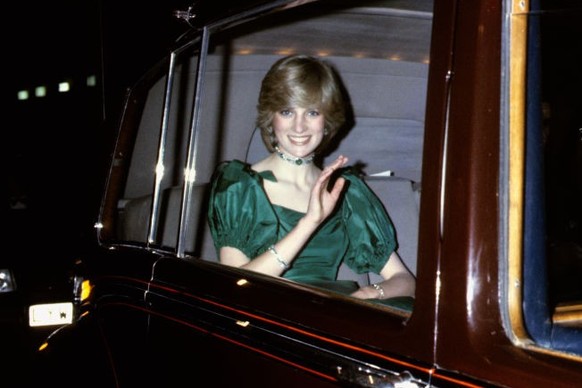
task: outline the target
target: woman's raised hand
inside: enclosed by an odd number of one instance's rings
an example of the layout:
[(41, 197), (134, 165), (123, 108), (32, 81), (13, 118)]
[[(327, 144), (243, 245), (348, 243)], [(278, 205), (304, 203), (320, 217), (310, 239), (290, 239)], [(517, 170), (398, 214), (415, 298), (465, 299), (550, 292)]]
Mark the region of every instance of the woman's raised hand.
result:
[(345, 183), (345, 179), (341, 177), (337, 179), (332, 188), (328, 192), (327, 188), (333, 173), (340, 168), (346, 165), (348, 158), (340, 154), (334, 162), (323, 169), (312, 189), (306, 217), (316, 224), (323, 222), (331, 213), (334, 209), (342, 191)]

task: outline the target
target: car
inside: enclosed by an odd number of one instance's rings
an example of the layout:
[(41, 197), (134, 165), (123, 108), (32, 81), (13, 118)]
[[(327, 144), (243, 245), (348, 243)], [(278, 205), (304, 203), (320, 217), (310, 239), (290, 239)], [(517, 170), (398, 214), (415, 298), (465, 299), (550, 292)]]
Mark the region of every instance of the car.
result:
[[(397, 387), (574, 387), (582, 382), (582, 267), (581, 214), (582, 129), (579, 102), (581, 56), (571, 37), (580, 35), (582, 8), (573, 2), (427, 0), (339, 1), (235, 0), (218, 2), (199, 1), (173, 14), (186, 28), (165, 56), (129, 90), (122, 112), (99, 216), (95, 223), (97, 246), (81, 258), (91, 292), (81, 298), (79, 318), (51, 333), (35, 356), (35, 374), (44, 385), (113, 387), (197, 385), (267, 387), (330, 386)], [(336, 67), (352, 103), (351, 128), (324, 162), (341, 153), (347, 155), (386, 208), (396, 228), (399, 255), (416, 278), (416, 293), (412, 301), (394, 297), (383, 303), (361, 300), (321, 287), (291, 281), (220, 264), (207, 223), (209, 185), (218, 162), (235, 159), (252, 163), (267, 155), (255, 125), (256, 105), (261, 79), (274, 61), (293, 52), (324, 58)], [(337, 279), (351, 279), (362, 285), (375, 282), (374, 274), (358, 274), (342, 266)]]

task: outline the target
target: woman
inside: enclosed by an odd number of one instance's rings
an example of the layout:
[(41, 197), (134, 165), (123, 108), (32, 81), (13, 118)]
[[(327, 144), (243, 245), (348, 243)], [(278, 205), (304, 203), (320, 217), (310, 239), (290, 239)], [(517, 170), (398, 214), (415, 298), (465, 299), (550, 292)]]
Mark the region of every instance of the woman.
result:
[[(356, 174), (345, 168), (349, 158), (340, 156), (322, 171), (313, 160), (317, 155), (321, 155), (346, 121), (346, 103), (339, 78), (330, 65), (318, 59), (303, 55), (295, 55), (280, 59), (270, 69), (263, 80), (259, 97), (257, 124), (270, 155), (252, 166), (237, 160), (222, 163), (218, 166), (213, 179), (209, 211), (209, 224), (221, 263), (305, 283), (334, 289), (362, 299), (384, 299), (400, 296), (414, 296), (415, 280), (395, 251), (397, 245), (392, 224), (380, 201)], [(380, 274), (384, 280), (380, 283), (359, 288), (355, 282), (339, 282), (334, 279), (343, 260), (358, 273), (373, 272)]]

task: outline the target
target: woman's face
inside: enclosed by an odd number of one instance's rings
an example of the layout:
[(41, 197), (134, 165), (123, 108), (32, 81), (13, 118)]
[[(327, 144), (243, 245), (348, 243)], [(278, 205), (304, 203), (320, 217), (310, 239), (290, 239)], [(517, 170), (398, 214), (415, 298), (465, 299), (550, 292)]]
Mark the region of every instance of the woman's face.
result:
[(290, 107), (277, 111), (273, 118), (272, 125), (280, 150), (285, 153), (297, 157), (306, 157), (312, 154), (322, 141), (324, 134), (325, 118), (318, 108)]

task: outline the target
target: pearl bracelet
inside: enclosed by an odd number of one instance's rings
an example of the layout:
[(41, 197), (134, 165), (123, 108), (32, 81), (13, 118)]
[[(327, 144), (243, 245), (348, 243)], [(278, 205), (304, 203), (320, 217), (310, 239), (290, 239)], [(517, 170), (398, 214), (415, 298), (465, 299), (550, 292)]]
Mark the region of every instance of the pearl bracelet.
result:
[(383, 287), (378, 284), (374, 283), (373, 285), (372, 283), (372, 287), (378, 291), (379, 291), (379, 298), (377, 299), (384, 299), (385, 297), (385, 293)]
[(273, 254), (276, 259), (281, 267), (285, 269), (287, 269), (289, 268), (289, 264), (281, 257), (275, 248), (274, 245), (272, 245), (268, 247), (269, 252)]

